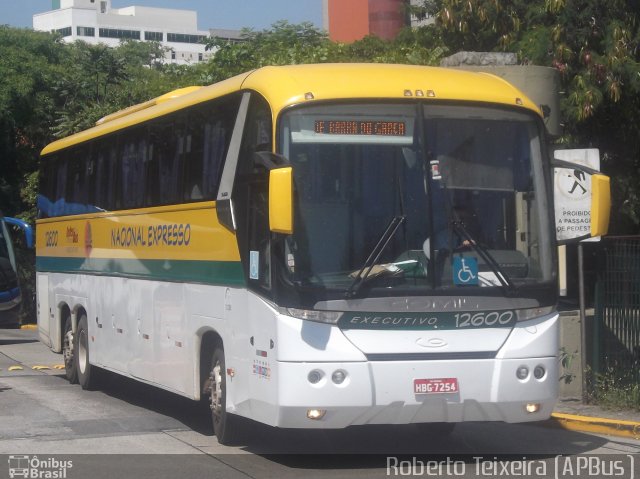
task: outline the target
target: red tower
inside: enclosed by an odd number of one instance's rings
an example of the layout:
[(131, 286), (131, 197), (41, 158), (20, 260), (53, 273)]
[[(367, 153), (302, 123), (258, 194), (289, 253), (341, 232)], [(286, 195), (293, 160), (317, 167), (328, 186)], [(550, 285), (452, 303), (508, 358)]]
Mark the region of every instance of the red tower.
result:
[(325, 28), (329, 31), (329, 36), (332, 41), (343, 42), (352, 42), (361, 39), (369, 34), (369, 0), (325, 0)]
[(406, 0), (324, 0), (325, 27), (328, 31), (331, 41), (350, 42), (361, 39), (367, 35), (375, 35), (383, 39), (393, 39), (407, 23), (407, 19), (404, 7)]
[(394, 38), (406, 24), (406, 15), (404, 9), (405, 0), (368, 0), (369, 12), (369, 28), (370, 34), (374, 35), (386, 40), (390, 40)]

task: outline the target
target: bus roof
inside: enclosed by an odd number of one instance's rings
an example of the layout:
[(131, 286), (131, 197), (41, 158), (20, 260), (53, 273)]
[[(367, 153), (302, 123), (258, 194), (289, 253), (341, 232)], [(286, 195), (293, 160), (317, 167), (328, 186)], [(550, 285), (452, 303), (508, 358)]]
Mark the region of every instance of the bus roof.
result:
[(43, 149), (42, 156), (167, 114), (212, 99), (240, 90), (255, 90), (264, 96), (270, 104), (276, 117), (283, 108), (298, 104), (337, 99), (368, 99), (409, 100), (420, 98), (428, 100), (473, 101), (522, 107), (541, 115), (540, 109), (519, 90), (501, 78), (487, 73), (421, 66), (380, 64), (306, 64), (308, 65), (269, 66), (254, 70), (206, 87), (177, 90), (147, 102), (111, 114), (95, 127), (54, 142)]

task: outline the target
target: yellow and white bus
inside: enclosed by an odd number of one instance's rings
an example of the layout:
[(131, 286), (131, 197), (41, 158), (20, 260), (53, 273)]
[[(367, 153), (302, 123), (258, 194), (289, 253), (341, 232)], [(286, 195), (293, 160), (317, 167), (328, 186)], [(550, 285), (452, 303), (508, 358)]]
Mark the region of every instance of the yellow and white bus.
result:
[[(43, 150), (37, 231), (37, 288), (40, 340), (64, 355), (67, 379), (91, 389), (104, 369), (198, 400), (210, 401), (215, 432), (222, 444), (233, 441), (240, 430), (239, 416), (282, 428), (341, 428), (353, 425), (414, 423), (446, 432), (455, 423), (465, 421), (537, 421), (550, 416), (558, 391), (558, 331), (556, 265), (551, 169), (540, 110), (517, 89), (492, 75), (417, 66), (332, 64), (262, 68), (207, 87), (183, 89), (108, 116), (91, 129), (50, 144)], [(591, 234), (598, 235), (606, 228), (607, 197), (594, 189)]]

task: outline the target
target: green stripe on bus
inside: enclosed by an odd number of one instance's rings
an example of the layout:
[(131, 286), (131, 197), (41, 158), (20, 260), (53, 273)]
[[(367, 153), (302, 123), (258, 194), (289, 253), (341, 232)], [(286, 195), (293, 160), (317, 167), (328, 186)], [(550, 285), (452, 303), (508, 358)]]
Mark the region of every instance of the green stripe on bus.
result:
[(88, 274), (107, 275), (164, 281), (192, 282), (212, 284), (231, 285), (246, 285), (241, 262), (207, 261), (165, 260), (113, 259), (46, 257), (36, 257), (36, 269), (40, 272), (63, 272), (79, 274)]

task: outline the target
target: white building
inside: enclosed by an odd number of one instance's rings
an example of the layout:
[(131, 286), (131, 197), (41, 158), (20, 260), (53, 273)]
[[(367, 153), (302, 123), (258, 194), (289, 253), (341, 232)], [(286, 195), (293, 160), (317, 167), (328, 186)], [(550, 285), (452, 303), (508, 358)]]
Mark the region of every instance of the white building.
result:
[[(412, 28), (421, 27), (436, 23), (435, 22), (435, 18), (429, 15), (428, 15), (423, 18), (419, 18), (415, 15), (411, 13), (410, 20), (410, 24)], [(420, 6), (425, 2), (422, 0), (410, 0), (411, 6)]]
[(69, 42), (80, 40), (93, 44), (103, 43), (109, 46), (118, 46), (121, 39), (132, 39), (144, 41), (157, 41), (170, 49), (165, 58), (168, 63), (188, 64), (206, 60), (213, 53), (205, 50), (205, 45), (199, 42), (210, 35), (208, 31), (199, 31), (197, 25), (197, 12), (188, 10), (169, 9), (134, 6), (116, 9), (111, 7), (111, 0), (52, 0), (52, 10), (33, 16), (33, 29), (40, 31), (55, 31), (63, 35), (64, 41)]

